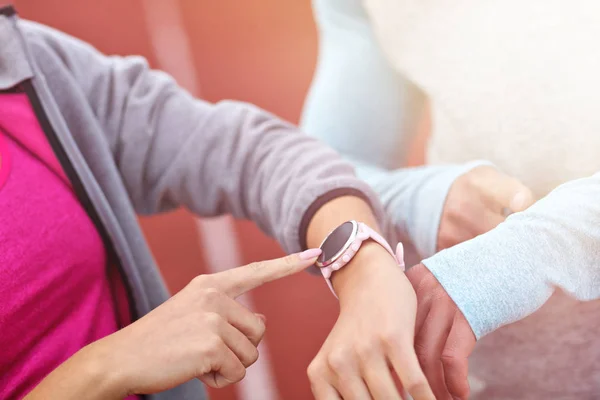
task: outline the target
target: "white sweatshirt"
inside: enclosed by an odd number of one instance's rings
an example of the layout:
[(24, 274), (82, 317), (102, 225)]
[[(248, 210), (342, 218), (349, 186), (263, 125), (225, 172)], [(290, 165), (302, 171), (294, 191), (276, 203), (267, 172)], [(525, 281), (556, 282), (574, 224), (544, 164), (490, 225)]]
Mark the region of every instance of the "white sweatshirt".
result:
[[(415, 85), (427, 96), (433, 111), (433, 129), (428, 151), (429, 164), (463, 163), (484, 158), (526, 183), (542, 200), (527, 211), (513, 215), (495, 230), (424, 260), (464, 313), (480, 341), (471, 363), (471, 372), (486, 385), (474, 398), (481, 399), (600, 399), (600, 301), (583, 302), (600, 298), (600, 173), (600, 137), (600, 54), (597, 43), (600, 33), (600, 3), (593, 0), (459, 0), (454, 2), (409, 0), (313, 0), (322, 40), (318, 72), (305, 110), (304, 125), (310, 133), (321, 137), (356, 160), (361, 173), (379, 192), (399, 226), (415, 219), (410, 213), (422, 204), (417, 195), (423, 181), (413, 170), (390, 171), (391, 144), (406, 144), (398, 138), (406, 131), (407, 95)], [(442, 206), (450, 182), (447, 178), (428, 190), (428, 196)], [(439, 219), (439, 208), (428, 222), (421, 218), (414, 230), (435, 233)], [(382, 180), (381, 170), (389, 176)], [(368, 173), (379, 168), (380, 174)]]

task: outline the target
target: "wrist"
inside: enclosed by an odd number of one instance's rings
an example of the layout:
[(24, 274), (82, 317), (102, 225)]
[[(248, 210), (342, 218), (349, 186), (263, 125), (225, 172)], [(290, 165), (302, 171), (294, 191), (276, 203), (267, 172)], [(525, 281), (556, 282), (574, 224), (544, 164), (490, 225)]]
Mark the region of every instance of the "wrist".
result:
[(375, 230), (378, 230), (377, 222), (369, 204), (362, 199), (358, 197), (347, 196), (334, 199), (326, 204), (317, 211), (308, 226), (306, 241), (308, 248), (317, 248), (325, 238), (337, 227), (347, 221), (354, 220), (365, 223)]
[(89, 382), (90, 389), (94, 396), (89, 396), (86, 398), (111, 399), (120, 399), (124, 398), (129, 394), (124, 384), (126, 380), (123, 375), (122, 367), (114, 359), (114, 352), (110, 350), (104, 339), (93, 343), (80, 350), (73, 358), (82, 374), (84, 381)]
[(401, 271), (392, 255), (379, 244), (372, 240), (363, 243), (360, 249), (348, 264), (343, 268), (333, 273), (331, 277), (331, 281), (334, 289), (340, 300), (354, 292), (367, 283), (372, 279), (382, 273), (386, 273), (391, 270)]
[(103, 400), (107, 399), (114, 400), (122, 399), (127, 396), (127, 392), (122, 390), (118, 382), (124, 382), (117, 379), (119, 368), (112, 367), (107, 362), (103, 351), (98, 351), (99, 347), (97, 342), (87, 346), (79, 351), (44, 378), (24, 399), (30, 400), (45, 399), (50, 398)]

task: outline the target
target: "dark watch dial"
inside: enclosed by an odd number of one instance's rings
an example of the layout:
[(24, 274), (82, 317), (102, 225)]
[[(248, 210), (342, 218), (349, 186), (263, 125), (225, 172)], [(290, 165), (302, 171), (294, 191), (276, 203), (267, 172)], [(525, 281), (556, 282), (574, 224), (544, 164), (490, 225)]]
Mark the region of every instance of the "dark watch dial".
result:
[(319, 267), (324, 267), (336, 261), (342, 253), (344, 253), (353, 241), (358, 229), (358, 224), (354, 221), (349, 221), (342, 224), (330, 233), (323, 242), (320, 247), (322, 251), (322, 253), (315, 264)]

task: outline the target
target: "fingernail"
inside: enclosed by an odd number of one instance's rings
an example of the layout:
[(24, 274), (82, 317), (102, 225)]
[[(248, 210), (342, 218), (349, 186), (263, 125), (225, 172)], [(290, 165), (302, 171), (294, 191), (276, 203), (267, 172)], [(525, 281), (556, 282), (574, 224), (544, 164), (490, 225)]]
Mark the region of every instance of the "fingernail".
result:
[(404, 269), (405, 269), (404, 255), (404, 251), (403, 246), (401, 242), (399, 242), (396, 248), (396, 253), (395, 251), (397, 261), (400, 267)]
[(527, 197), (526, 193), (525, 193), (521, 191), (516, 194), (513, 198), (510, 204), (510, 207), (511, 211), (515, 212), (520, 211), (524, 209), (526, 205)]
[(318, 248), (314, 248), (316, 249), (309, 249), (301, 253), (299, 253), (299, 258), (302, 260), (310, 260), (318, 257), (322, 252), (322, 250)]
[(266, 323), (267, 318), (266, 317), (264, 314), (256, 313), (254, 314), (264, 323)]

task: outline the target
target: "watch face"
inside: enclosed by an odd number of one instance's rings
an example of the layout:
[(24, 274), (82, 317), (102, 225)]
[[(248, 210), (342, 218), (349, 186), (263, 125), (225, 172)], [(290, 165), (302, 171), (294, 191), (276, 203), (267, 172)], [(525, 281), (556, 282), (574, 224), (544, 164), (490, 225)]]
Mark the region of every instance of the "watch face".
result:
[(317, 261), (317, 266), (325, 266), (336, 260), (346, 249), (350, 243), (349, 243), (358, 227), (354, 221), (349, 221), (344, 223), (334, 230), (324, 241), (321, 246), (322, 253)]

